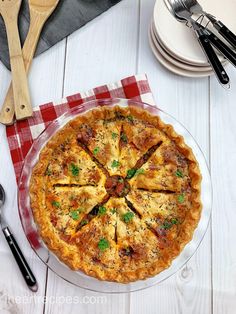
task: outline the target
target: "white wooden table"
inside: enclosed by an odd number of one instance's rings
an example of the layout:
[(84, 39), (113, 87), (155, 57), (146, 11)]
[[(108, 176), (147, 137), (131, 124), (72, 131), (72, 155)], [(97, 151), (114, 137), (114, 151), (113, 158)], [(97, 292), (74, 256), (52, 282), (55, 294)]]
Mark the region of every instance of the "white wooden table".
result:
[[(1, 233), (0, 238), (0, 313), (28, 314), (57, 313), (55, 314), (96, 313), (154, 314), (159, 313), (232, 314), (236, 312), (236, 181), (236, 101), (236, 72), (230, 65), (227, 69), (231, 77), (232, 87), (228, 92), (219, 86), (215, 78), (195, 79), (184, 78), (173, 74), (164, 69), (154, 58), (149, 48), (147, 34), (155, 0), (123, 0), (123, 1), (45, 53), (34, 60), (29, 79), (33, 105), (37, 105), (103, 84), (111, 82), (136, 73), (147, 73), (158, 106), (173, 115), (186, 126), (199, 143), (208, 161), (211, 170), (214, 192), (214, 204), (211, 224), (205, 237), (197, 252), (183, 269), (161, 284), (140, 292), (118, 295), (100, 294), (77, 288), (61, 279), (45, 267), (31, 249), (25, 237), (18, 217), (17, 206), (17, 188), (5, 133), (5, 127), (0, 126), (0, 181), (7, 191), (7, 214), (8, 220), (39, 282), (39, 290), (35, 295), (28, 290)], [(0, 102), (2, 105), (10, 77), (9, 72), (0, 64)], [(44, 295), (48, 298), (47, 302), (43, 302)]]

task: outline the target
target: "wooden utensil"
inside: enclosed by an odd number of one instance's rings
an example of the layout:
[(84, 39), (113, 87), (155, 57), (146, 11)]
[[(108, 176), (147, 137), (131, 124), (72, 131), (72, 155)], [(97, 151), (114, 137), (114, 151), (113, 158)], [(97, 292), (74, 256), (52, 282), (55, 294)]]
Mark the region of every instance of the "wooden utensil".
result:
[[(46, 21), (55, 9), (60, 0), (29, 0), (30, 21), (30, 25), (28, 33), (22, 51), (25, 67), (26, 72), (28, 73), (38, 42), (41, 31)], [(7, 93), (2, 109), (0, 113), (0, 122), (4, 124), (9, 125), (13, 123), (14, 115), (14, 105), (13, 88), (12, 84), (11, 84)]]
[(29, 93), (26, 73), (23, 60), (17, 22), (18, 18), (18, 15), (21, 3), (21, 0), (9, 0), (5, 1), (1, 0), (0, 3), (0, 13), (2, 16), (6, 27), (8, 42), (10, 59), (12, 75), (13, 89), (14, 100), (16, 116), (19, 120), (32, 115), (32, 109), (30, 101), (30, 97)]

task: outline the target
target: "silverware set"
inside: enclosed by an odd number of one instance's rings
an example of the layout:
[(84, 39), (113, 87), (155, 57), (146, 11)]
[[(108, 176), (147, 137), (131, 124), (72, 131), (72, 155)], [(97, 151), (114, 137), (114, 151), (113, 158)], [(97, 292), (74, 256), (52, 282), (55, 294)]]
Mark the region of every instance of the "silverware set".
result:
[[(215, 73), (221, 85), (225, 88), (230, 88), (230, 80), (217, 55), (213, 47), (223, 54), (226, 59), (228, 59), (236, 68), (236, 52), (232, 49), (236, 48), (236, 37), (222, 22), (217, 20), (214, 16), (204, 11), (200, 4), (195, 0), (164, 0), (166, 5), (168, 9), (175, 18), (180, 22), (186, 23), (186, 22), (190, 23), (202, 49), (205, 54), (207, 59)], [(193, 14), (198, 14), (206, 17), (213, 26), (217, 31), (231, 46), (226, 45), (220, 38), (205, 26), (201, 25), (198, 21), (193, 18)]]

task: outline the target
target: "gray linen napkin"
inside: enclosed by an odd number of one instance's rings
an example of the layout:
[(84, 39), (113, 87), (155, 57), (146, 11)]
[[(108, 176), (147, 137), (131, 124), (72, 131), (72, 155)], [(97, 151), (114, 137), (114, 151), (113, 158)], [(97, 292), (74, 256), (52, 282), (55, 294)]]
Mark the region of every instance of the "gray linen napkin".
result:
[[(36, 55), (40, 54), (79, 28), (117, 3), (122, 0), (60, 0), (59, 4), (55, 11), (46, 23), (41, 35), (37, 48)], [(30, 20), (27, 0), (23, 0), (19, 16), (19, 27), (21, 42), (23, 43), (26, 37), (28, 31)], [(0, 60), (5, 64), (8, 69), (10, 68), (9, 57), (5, 27), (2, 17), (0, 17)]]

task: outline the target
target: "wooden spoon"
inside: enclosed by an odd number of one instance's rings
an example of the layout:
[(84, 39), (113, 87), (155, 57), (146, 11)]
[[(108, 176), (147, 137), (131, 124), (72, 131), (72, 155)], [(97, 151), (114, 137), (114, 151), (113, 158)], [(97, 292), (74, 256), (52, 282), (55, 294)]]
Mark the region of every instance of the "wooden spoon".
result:
[(23, 60), (17, 22), (18, 20), (18, 15), (21, 3), (21, 0), (9, 0), (5, 1), (1, 0), (0, 3), (0, 13), (2, 16), (5, 23), (7, 34), (11, 67), (12, 75), (13, 89), (16, 117), (20, 119), (31, 116), (32, 114), (32, 109), (30, 101), (30, 97), (29, 92), (27, 78)]
[[(30, 20), (30, 25), (29, 29), (23, 48), (22, 52), (26, 71), (28, 74), (32, 61), (38, 42), (41, 31), (46, 21), (55, 9), (60, 0), (29, 0)], [(9, 125), (13, 123), (14, 115), (14, 107), (13, 88), (11, 84), (7, 93), (2, 109), (0, 113), (0, 122), (4, 124)]]

